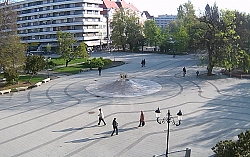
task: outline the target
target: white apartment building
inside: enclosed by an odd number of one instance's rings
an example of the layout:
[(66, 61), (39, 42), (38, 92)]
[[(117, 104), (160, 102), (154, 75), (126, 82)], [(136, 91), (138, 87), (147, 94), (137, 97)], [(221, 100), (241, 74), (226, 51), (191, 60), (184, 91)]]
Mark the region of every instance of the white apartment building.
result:
[(99, 45), (102, 37), (100, 32), (102, 31), (102, 17), (104, 16), (99, 13), (103, 10), (99, 5), (103, 3), (102, 0), (27, 0), (13, 3), (12, 4), (17, 11), (18, 15), (17, 23), (18, 27), (18, 33), (21, 38), (22, 42), (28, 43), (30, 49), (43, 48), (49, 43), (52, 47), (55, 46), (57, 41), (56, 38), (57, 31), (69, 32), (77, 37), (78, 41), (80, 42), (84, 41), (88, 46), (94, 46)]
[(177, 20), (177, 15), (169, 15), (165, 14), (167, 15), (157, 15), (159, 16), (154, 18), (156, 25), (162, 28), (167, 27), (170, 22), (176, 20)]

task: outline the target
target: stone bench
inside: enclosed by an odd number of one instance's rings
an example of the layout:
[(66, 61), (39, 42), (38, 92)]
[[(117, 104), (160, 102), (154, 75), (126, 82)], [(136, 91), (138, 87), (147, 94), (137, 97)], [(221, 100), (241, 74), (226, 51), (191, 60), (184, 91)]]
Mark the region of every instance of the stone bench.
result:
[(45, 83), (50, 81), (50, 78), (47, 78), (41, 81), (43, 82), (41, 83)]
[(0, 82), (2, 82), (6, 81), (6, 78), (2, 78), (1, 77)]
[(41, 86), (42, 82), (38, 82), (34, 85), (38, 87), (39, 86)]
[(24, 91), (28, 89), (28, 86), (24, 87), (17, 87), (16, 90), (19, 91)]
[(10, 93), (11, 91), (11, 89), (8, 89), (0, 91), (1, 95), (5, 94), (6, 93)]

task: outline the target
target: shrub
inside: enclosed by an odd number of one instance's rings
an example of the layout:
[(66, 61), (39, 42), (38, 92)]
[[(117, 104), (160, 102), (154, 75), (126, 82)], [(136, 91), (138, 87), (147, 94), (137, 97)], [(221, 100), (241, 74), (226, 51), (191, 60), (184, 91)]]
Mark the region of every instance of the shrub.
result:
[(237, 141), (227, 140), (218, 142), (214, 148), (213, 146), (212, 150), (215, 152), (215, 156), (218, 157), (249, 157), (250, 155), (250, 130), (246, 130), (246, 131), (244, 134), (243, 132), (238, 135), (238, 139)]
[(18, 74), (17, 70), (13, 68), (9, 68), (8, 70), (7, 68), (4, 74), (4, 76), (6, 79), (7, 84), (13, 84), (18, 83), (19, 74)]

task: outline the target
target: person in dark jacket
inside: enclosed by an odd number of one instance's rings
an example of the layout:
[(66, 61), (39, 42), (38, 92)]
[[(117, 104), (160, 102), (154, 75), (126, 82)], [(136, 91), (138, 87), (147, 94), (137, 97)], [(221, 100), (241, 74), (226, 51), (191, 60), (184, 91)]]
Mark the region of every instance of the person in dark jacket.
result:
[(114, 133), (115, 131), (117, 136), (118, 134), (118, 122), (117, 124), (116, 118), (114, 118), (112, 123), (113, 127), (113, 131), (111, 135), (112, 137)]
[(101, 73), (102, 67), (98, 67), (99, 75), (100, 77), (101, 75)]
[(199, 75), (199, 71), (197, 69), (196, 74), (198, 78)]
[(145, 120), (143, 111), (141, 111), (140, 118), (140, 122), (138, 127), (142, 127), (141, 126), (143, 127), (145, 124)]
[(186, 73), (186, 69), (187, 68), (183, 67), (183, 77), (185, 77)]

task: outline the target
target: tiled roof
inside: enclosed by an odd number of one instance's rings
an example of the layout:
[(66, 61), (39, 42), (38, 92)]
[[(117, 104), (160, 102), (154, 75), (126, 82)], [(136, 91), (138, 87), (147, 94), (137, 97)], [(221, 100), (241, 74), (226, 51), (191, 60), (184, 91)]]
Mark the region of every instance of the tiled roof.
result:
[(107, 15), (107, 10), (113, 8), (114, 9), (118, 9), (119, 8), (115, 2), (116, 1), (108, 0), (103, 0), (103, 4), (100, 6), (103, 8), (103, 12), (102, 10), (101, 12), (102, 15)]
[(129, 8), (133, 10), (134, 11), (139, 12), (139, 10), (133, 5), (129, 3), (129, 4), (124, 1), (124, 0), (120, 0), (115, 3), (120, 7), (118, 8), (122, 7), (125, 8)]
[(118, 9), (119, 8), (116, 3), (115, 1), (109, 0), (103, 0), (103, 3), (106, 9), (111, 9), (109, 8)]
[(133, 4), (129, 3), (128, 5), (129, 5), (131, 9), (137, 12), (139, 12), (141, 11), (137, 9)]
[(103, 0), (103, 5), (100, 6), (104, 9), (102, 13), (100, 13), (104, 15), (107, 14), (107, 10), (113, 8), (113, 9), (117, 9), (122, 7), (125, 8), (129, 8), (133, 10), (134, 11), (139, 12), (139, 11), (136, 7), (129, 3), (129, 4), (127, 3), (123, 0), (116, 0), (118, 1), (110, 0)]

